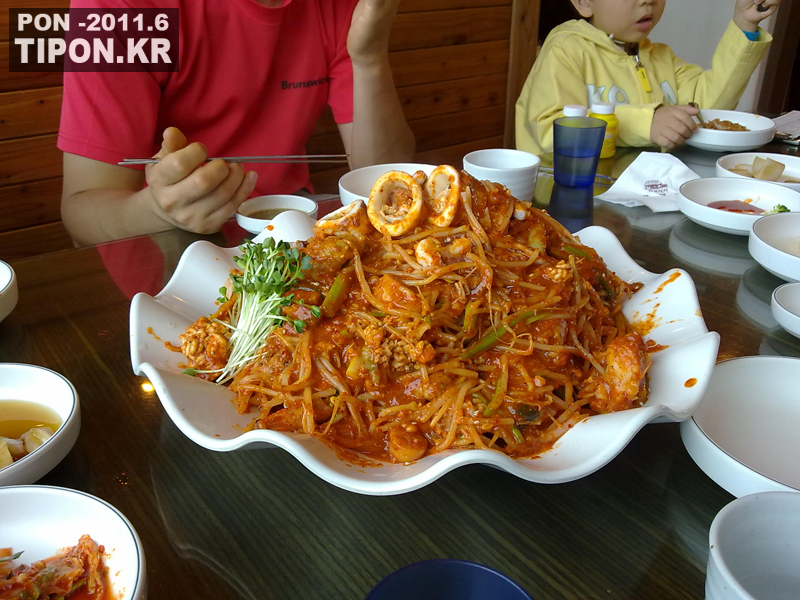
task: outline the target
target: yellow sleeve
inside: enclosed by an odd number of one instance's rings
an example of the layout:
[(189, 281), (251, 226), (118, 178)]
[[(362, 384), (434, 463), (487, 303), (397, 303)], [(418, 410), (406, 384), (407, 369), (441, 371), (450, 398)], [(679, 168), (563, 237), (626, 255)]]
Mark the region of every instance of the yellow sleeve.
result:
[(516, 145), (518, 149), (539, 155), (552, 152), (553, 148), (552, 124), (555, 119), (563, 116), (563, 106), (570, 104), (587, 105), (587, 93), (586, 86), (580, 73), (580, 65), (574, 56), (568, 58), (560, 47), (545, 45), (534, 65), (525, 83), (515, 106), (515, 123)]
[(705, 71), (699, 66), (688, 63), (677, 57), (673, 59), (676, 77), (678, 104), (685, 104), (692, 101), (707, 109), (734, 109), (746, 87), (752, 74), (767, 52), (772, 39), (769, 33), (759, 28), (759, 40), (749, 41), (740, 28), (731, 21), (719, 43), (712, 59), (712, 69)]
[(649, 136), (655, 110), (659, 107), (659, 102), (649, 104), (616, 104), (615, 112), (619, 121), (618, 134), (618, 142), (620, 146), (640, 147), (654, 145)]

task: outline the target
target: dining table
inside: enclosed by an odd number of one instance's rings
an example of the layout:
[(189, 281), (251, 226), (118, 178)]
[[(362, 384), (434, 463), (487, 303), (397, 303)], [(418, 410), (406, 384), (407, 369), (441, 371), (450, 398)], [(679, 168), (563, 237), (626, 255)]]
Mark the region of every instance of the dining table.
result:
[[(214, 452), (195, 444), (168, 418), (150, 382), (132, 372), (130, 353), (129, 309), (135, 293), (157, 294), (173, 274), (185, 249), (200, 238), (230, 248), (251, 237), (231, 220), (218, 234), (203, 236), (177, 230), (11, 261), (19, 282), (19, 305), (0, 325), (0, 362), (36, 364), (63, 374), (78, 390), (82, 417), (81, 433), (72, 451), (37, 484), (78, 489), (106, 500), (128, 517), (141, 538), (146, 559), (148, 598), (361, 600), (385, 577), (405, 565), (443, 557), (472, 561), (500, 571), (519, 583), (535, 599), (700, 599), (704, 594), (709, 528), (716, 514), (734, 498), (699, 469), (683, 446), (678, 423), (647, 424), (610, 463), (590, 475), (567, 483), (537, 485), (490, 466), (466, 465), (415, 491), (393, 496), (366, 496), (342, 490), (320, 479), (289, 453), (273, 447)], [(561, 188), (544, 171), (539, 175), (534, 201), (574, 231), (591, 224), (610, 229), (636, 263), (655, 274), (679, 267), (693, 278), (707, 328), (720, 334), (718, 361), (750, 355), (800, 356), (800, 343), (773, 320), (769, 304), (772, 291), (782, 282), (749, 257), (746, 238), (711, 231), (685, 218), (680, 212), (654, 213), (645, 207), (624, 208), (594, 198), (637, 153), (621, 151), (602, 165), (595, 190)], [(711, 176), (718, 154), (688, 149), (675, 154), (701, 176)], [(337, 207), (338, 199), (320, 201), (320, 215)], [(774, 143), (768, 151), (791, 152), (792, 148)]]

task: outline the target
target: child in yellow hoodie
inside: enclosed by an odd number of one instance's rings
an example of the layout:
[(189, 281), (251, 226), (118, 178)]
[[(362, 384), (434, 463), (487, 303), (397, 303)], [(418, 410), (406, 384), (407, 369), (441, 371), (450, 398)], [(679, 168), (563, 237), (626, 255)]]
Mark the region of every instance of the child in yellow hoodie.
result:
[(666, 0), (570, 0), (584, 20), (571, 20), (557, 27), (549, 34), (527, 79), (516, 105), (516, 148), (536, 154), (553, 152), (552, 122), (563, 115), (563, 106), (571, 104), (614, 103), (619, 121), (618, 146), (640, 146), (654, 145), (671, 148), (684, 143), (697, 128), (693, 116), (700, 112), (687, 104), (693, 101), (703, 108), (734, 109), (756, 67), (767, 51), (772, 37), (757, 25), (777, 10), (780, 0), (736, 0), (733, 19), (720, 41), (712, 59), (712, 69), (708, 71), (679, 59), (667, 45), (651, 43), (647, 36), (661, 18)]

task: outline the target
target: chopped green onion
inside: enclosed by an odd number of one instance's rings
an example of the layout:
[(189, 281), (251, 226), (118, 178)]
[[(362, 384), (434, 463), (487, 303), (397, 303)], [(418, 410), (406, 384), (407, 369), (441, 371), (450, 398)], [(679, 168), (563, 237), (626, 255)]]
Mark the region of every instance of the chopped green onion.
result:
[(336, 315), (346, 299), (350, 280), (348, 276), (340, 272), (335, 278), (321, 306), (321, 311), (326, 317), (331, 318)]
[(462, 354), (462, 358), (467, 359), (486, 350), (497, 342), (508, 332), (508, 328), (516, 325), (524, 320), (529, 324), (544, 318), (550, 316), (551, 312), (545, 312), (537, 314), (538, 309), (532, 309), (530, 310), (521, 312), (516, 314), (514, 318), (510, 321), (508, 326), (501, 326), (489, 333), (469, 349)]
[(569, 253), (583, 258), (591, 258), (591, 254), (585, 250), (576, 247), (571, 245), (563, 245), (563, 249)]
[(24, 551), (20, 551), (18, 552), (13, 554), (7, 557), (4, 557), (0, 558), (0, 562), (12, 561), (17, 559), (22, 555)]
[(525, 442), (525, 438), (521, 432), (518, 428), (514, 426), (511, 430), (514, 438), (517, 443), (521, 444)]

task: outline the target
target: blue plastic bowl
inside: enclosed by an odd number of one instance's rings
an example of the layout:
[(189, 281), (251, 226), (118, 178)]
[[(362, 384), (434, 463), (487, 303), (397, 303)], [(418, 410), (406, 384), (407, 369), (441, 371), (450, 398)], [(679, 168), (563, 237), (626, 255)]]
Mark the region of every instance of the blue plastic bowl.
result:
[(468, 561), (452, 559), (434, 559), (411, 564), (396, 571), (386, 577), (371, 590), (365, 600), (533, 600), (516, 582), (501, 573), (483, 565)]

